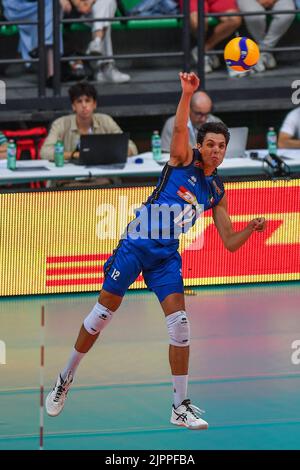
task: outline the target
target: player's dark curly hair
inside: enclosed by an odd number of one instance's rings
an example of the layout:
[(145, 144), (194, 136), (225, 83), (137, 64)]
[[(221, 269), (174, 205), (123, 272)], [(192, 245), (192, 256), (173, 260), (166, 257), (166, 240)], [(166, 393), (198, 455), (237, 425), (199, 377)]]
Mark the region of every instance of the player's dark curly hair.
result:
[(79, 82), (75, 84), (71, 87), (69, 89), (69, 96), (72, 103), (77, 99), (83, 96), (86, 96), (91, 98), (95, 101), (97, 101), (97, 92), (94, 86), (87, 82), (83, 81), (84, 82)]
[(230, 134), (226, 125), (220, 122), (210, 122), (203, 124), (198, 131), (197, 138), (197, 143), (198, 143), (202, 144), (207, 133), (223, 134), (227, 145), (230, 139)]

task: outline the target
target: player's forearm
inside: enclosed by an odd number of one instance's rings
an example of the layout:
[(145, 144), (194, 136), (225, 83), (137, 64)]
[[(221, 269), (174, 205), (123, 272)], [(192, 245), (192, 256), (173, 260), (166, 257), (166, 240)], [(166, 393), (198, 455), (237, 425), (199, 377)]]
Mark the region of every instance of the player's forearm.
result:
[(192, 95), (183, 92), (177, 108), (175, 119), (174, 128), (177, 132), (181, 130), (187, 131), (186, 130), (189, 117), (190, 107), (190, 103)]
[(244, 245), (251, 235), (253, 231), (252, 227), (247, 226), (246, 228), (241, 231), (237, 232), (233, 232), (233, 233), (229, 235), (224, 243), (225, 247), (230, 251), (233, 252), (237, 250), (242, 246)]

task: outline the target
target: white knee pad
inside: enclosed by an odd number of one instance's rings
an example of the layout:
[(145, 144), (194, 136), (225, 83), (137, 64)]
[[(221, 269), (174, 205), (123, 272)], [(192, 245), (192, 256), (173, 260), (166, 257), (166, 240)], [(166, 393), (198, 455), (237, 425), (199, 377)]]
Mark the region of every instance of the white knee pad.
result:
[(170, 344), (175, 346), (184, 347), (190, 345), (190, 330), (189, 321), (186, 315), (186, 311), (178, 311), (165, 317), (166, 318), (167, 326), (170, 339)]
[(90, 313), (85, 319), (83, 324), (88, 333), (95, 335), (102, 331), (109, 323), (112, 318), (113, 313), (108, 309), (97, 302)]

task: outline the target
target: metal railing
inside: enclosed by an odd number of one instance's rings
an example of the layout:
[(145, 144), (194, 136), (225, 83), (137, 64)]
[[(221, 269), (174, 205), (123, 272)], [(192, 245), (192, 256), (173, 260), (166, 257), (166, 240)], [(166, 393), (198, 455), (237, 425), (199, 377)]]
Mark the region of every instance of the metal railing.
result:
[[(184, 0), (183, 10), (182, 14), (175, 15), (151, 16), (125, 16), (109, 18), (89, 18), (85, 17), (73, 19), (61, 19), (59, 0), (53, 0), (53, 48), (54, 66), (53, 89), (54, 97), (58, 98), (61, 97), (61, 64), (72, 60), (93, 61), (99, 60), (99, 56), (84, 55), (68, 56), (61, 57), (60, 50), (60, 29), (62, 24), (79, 23), (93, 23), (97, 21), (120, 22), (125, 23), (131, 20), (138, 21), (168, 19), (173, 19), (182, 20), (182, 45), (181, 50), (174, 52), (169, 52), (129, 54), (115, 54), (111, 56), (101, 56), (101, 59), (141, 59), (182, 57), (182, 69), (189, 72), (191, 68), (190, 59), (190, 7), (189, 0)], [(29, 63), (38, 63), (38, 96), (41, 110), (43, 101), (49, 104), (49, 97), (46, 97), (46, 57), (45, 34), (45, 6), (43, 0), (38, 0), (38, 17), (37, 21), (4, 21), (0, 22), (0, 26), (5, 25), (37, 25), (38, 29), (38, 58), (31, 58), (30, 60), (20, 59), (0, 59), (0, 64)], [(204, 9), (204, 2), (198, 2), (198, 31), (197, 35), (198, 55), (197, 72), (201, 80), (201, 88), (205, 90), (205, 84), (204, 61), (205, 54), (223, 54), (223, 50), (212, 50), (205, 53), (205, 20), (207, 17), (242, 16), (275, 15), (272, 10), (247, 13), (236, 12), (232, 13), (223, 13), (205, 14)], [(291, 51), (300, 51), (300, 46), (292, 46), (290, 47), (276, 47), (268, 50), (272, 52)], [(295, 14), (300, 12), (300, 8), (293, 10), (278, 10), (275, 14)]]
[[(109, 18), (89, 18), (85, 17), (68, 19), (61, 19), (59, 0), (53, 0), (53, 52), (54, 68), (53, 85), (54, 97), (61, 97), (61, 64), (72, 60), (93, 61), (99, 60), (99, 56), (84, 55), (68, 56), (61, 57), (60, 50), (60, 29), (62, 24), (79, 23), (93, 23), (97, 21), (116, 22), (120, 22), (124, 23), (131, 20), (140, 21), (148, 20), (173, 19), (182, 20), (182, 49), (176, 52), (168, 52), (133, 54), (127, 54), (108, 56), (101, 56), (101, 60), (116, 59), (136, 59), (167, 58), (178, 57), (183, 59), (182, 66), (183, 70), (190, 70), (190, 43), (189, 20), (189, 1), (185, 1), (184, 10), (182, 14), (173, 15), (153, 16), (125, 16)], [(38, 21), (32, 21), (25, 20), (19, 21), (1, 21), (0, 26), (5, 25), (38, 25), (38, 58), (24, 59), (0, 59), (0, 64), (38, 63), (38, 97), (42, 99), (45, 98), (46, 82), (46, 60), (45, 33), (45, 8), (43, 0), (38, 0)]]
[[(144, 21), (166, 19), (174, 19), (183, 21), (182, 34), (182, 50), (175, 52), (169, 52), (130, 54), (114, 54), (111, 56), (107, 56), (101, 55), (101, 60), (107, 60), (112, 59), (116, 60), (123, 59), (141, 59), (162, 58), (183, 57), (183, 63), (182, 65), (184, 70), (190, 70), (190, 35), (189, 24), (190, 8), (189, 1), (186, 0), (184, 6), (184, 10), (182, 14), (172, 15), (165, 15), (161, 16), (157, 15), (153, 16), (125, 16), (109, 18), (87, 18), (85, 17), (73, 19), (60, 19), (56, 12), (53, 13), (54, 19), (54, 29), (56, 32), (55, 36), (58, 37), (59, 33), (60, 24), (81, 23), (92, 23), (102, 21), (114, 23), (115, 22), (121, 22), (125, 24), (130, 20), (139, 21)], [(54, 42), (55, 71), (54, 92), (54, 96), (60, 96), (61, 89), (60, 84), (60, 66), (61, 62), (67, 62), (72, 60), (93, 61), (99, 60), (99, 55), (94, 56), (90, 55), (80, 55), (63, 57), (59, 59), (59, 43)]]
[(37, 21), (30, 21), (26, 20), (18, 21), (0, 21), (0, 26), (19, 25), (36, 25), (38, 30), (38, 58), (32, 58), (28, 60), (22, 59), (0, 59), (0, 64), (7, 64), (30, 63), (38, 63), (38, 95), (41, 99), (45, 96), (46, 82), (45, 40), (45, 5), (43, 0), (38, 0), (38, 10)]
[[(205, 89), (204, 58), (205, 54), (210, 55), (223, 55), (224, 51), (219, 49), (217, 50), (211, 50), (204, 53), (205, 43), (205, 34), (201, 34), (201, 32), (205, 31), (205, 18), (209, 17), (213, 18), (226, 17), (236, 17), (238, 16), (243, 18), (249, 16), (271, 16), (281, 14), (296, 14), (300, 13), (300, 9), (288, 10), (275, 10), (277, 11), (269, 10), (262, 11), (244, 12), (218, 13), (214, 13), (204, 14), (204, 2), (198, 2), (198, 32), (197, 36), (198, 52), (198, 57), (197, 72), (201, 81), (201, 88)], [(268, 48), (267, 52), (285, 52), (300, 51), (300, 46), (290, 46), (288, 47), (280, 47)], [(261, 53), (265, 51), (265, 49), (261, 49)]]

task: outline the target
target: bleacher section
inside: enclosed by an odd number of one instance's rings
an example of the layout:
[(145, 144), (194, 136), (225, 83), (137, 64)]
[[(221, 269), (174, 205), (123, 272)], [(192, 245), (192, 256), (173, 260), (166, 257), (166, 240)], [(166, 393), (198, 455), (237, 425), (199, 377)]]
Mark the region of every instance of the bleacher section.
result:
[[(183, 59), (178, 57), (166, 58), (158, 57), (151, 59), (120, 59), (117, 63), (133, 77), (130, 83), (120, 85), (107, 83), (100, 85), (94, 82), (101, 98), (101, 109), (116, 117), (149, 115), (156, 116), (174, 113), (179, 94), (178, 71), (182, 69)], [(299, 78), (299, 67), (300, 63), (299, 52), (277, 53), (279, 68), (257, 76), (238, 79), (229, 79), (224, 67), (206, 77), (206, 88), (214, 100), (216, 112), (238, 112), (252, 110), (287, 110), (292, 108), (291, 95), (291, 83)], [(37, 96), (37, 76), (33, 74), (25, 74), (20, 66), (0, 66), (0, 79), (5, 81), (7, 89), (7, 104), (0, 106), (0, 121), (7, 121), (7, 110), (11, 120), (34, 119), (41, 121), (48, 121), (70, 109), (67, 90), (71, 82), (62, 83), (62, 96), (53, 96), (53, 90), (47, 88), (46, 96), (41, 102)], [(118, 55), (138, 53), (153, 53), (182, 51), (182, 19), (172, 19), (130, 20), (124, 23), (119, 14), (112, 25), (114, 54)], [(84, 51), (90, 36), (90, 28), (86, 24), (74, 21), (72, 25), (64, 25), (65, 50), (68, 51), (68, 45), (78, 43), (80, 51)], [(2, 58), (16, 58), (17, 38), (17, 27), (3, 25), (0, 29), (0, 54)], [(300, 14), (282, 39), (279, 46), (299, 45), (299, 26)], [(139, 0), (122, 0), (126, 9), (133, 7)], [(248, 34), (244, 27), (239, 33)], [(215, 22), (216, 18), (211, 18), (210, 23)], [(18, 69), (17, 73), (11, 70)]]

